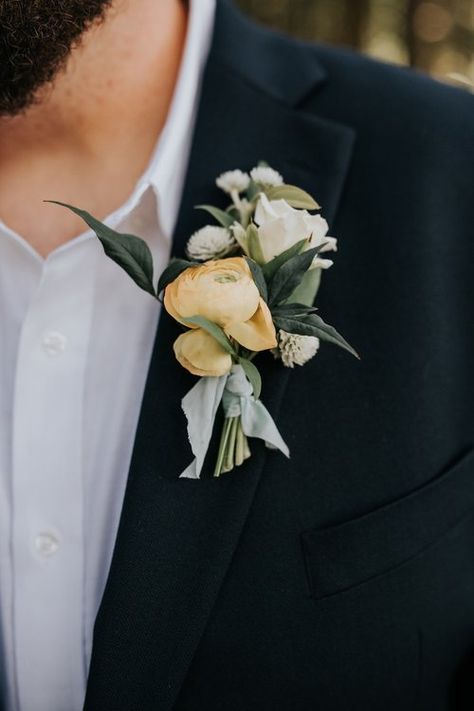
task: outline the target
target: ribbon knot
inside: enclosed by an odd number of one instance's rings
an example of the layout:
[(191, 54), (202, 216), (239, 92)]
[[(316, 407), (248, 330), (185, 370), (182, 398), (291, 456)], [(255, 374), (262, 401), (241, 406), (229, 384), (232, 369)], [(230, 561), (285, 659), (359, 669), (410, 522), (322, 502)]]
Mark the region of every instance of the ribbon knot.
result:
[(249, 399), (253, 399), (253, 390), (251, 385), (246, 377), (242, 366), (238, 365), (234, 365), (227, 379), (223, 393), (222, 401), (225, 417), (236, 417), (241, 415), (242, 411), (242, 400)]

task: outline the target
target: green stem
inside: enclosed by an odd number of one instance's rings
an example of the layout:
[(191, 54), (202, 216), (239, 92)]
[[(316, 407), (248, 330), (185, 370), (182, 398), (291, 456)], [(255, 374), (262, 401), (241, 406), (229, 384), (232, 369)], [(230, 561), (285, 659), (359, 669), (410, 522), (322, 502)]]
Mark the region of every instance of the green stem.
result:
[(241, 200), (239, 194), (237, 190), (232, 190), (231, 193), (231, 197), (234, 204), (240, 215), (241, 211)]
[(222, 472), (222, 467), (224, 459), (226, 453), (227, 445), (232, 425), (232, 418), (227, 418), (224, 422), (220, 443), (216, 465), (214, 472), (214, 477), (219, 477)]
[(244, 438), (245, 436), (243, 432), (240, 416), (238, 424), (236, 440), (235, 453), (235, 464), (240, 467), (244, 461)]
[(240, 417), (233, 417), (229, 435), (226, 447), (226, 451), (222, 468), (222, 473), (226, 473), (231, 471), (235, 465), (235, 451), (236, 439), (239, 421)]

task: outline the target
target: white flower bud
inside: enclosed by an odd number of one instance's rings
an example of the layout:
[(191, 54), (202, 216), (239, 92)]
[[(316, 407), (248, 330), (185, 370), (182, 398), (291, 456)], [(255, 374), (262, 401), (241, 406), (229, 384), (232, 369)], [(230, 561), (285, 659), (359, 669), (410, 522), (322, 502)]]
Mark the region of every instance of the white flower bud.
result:
[(188, 241), (186, 249), (187, 256), (192, 260), (201, 261), (205, 261), (223, 258), (237, 247), (237, 243), (227, 229), (217, 226), (206, 226), (193, 234)]
[(272, 351), (275, 357), (281, 359), (284, 366), (292, 368), (296, 365), (302, 366), (315, 356), (318, 351), (320, 346), (320, 342), (318, 338), (312, 336), (296, 335), (280, 330), (278, 333), (278, 347)]
[(254, 167), (250, 174), (252, 179), (258, 186), (266, 188), (279, 186), (284, 184), (283, 177), (277, 171), (269, 167), (264, 166)]
[(249, 187), (250, 181), (250, 176), (240, 170), (234, 170), (232, 171), (227, 171), (219, 176), (216, 181), (216, 185), (222, 190), (229, 195), (233, 192), (241, 193)]

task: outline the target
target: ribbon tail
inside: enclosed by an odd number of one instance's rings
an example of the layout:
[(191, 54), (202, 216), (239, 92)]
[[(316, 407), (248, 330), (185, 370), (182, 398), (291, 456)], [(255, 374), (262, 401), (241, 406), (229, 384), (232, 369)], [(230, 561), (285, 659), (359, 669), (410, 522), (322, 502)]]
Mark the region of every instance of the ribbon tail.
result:
[(195, 458), (187, 468), (181, 473), (179, 478), (199, 479), (212, 435), (215, 418), (220, 404), (228, 376), (224, 375), (220, 377), (202, 377), (185, 396), (181, 403), (182, 409), (187, 419), (187, 428), (190, 445)]
[(267, 445), (279, 450), (288, 458), (290, 457), (290, 452), (288, 447), (282, 437), (273, 419), (268, 411), (260, 400), (256, 401), (249, 398), (241, 398), (241, 415), (242, 427), (244, 434), (248, 437), (254, 437), (264, 440)]

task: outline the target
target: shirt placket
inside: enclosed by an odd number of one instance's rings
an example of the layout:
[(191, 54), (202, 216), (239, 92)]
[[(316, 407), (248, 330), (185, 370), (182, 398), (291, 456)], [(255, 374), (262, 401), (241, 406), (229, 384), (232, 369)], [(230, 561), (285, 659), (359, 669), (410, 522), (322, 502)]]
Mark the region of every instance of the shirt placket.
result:
[(55, 252), (44, 264), (42, 279), (24, 320), (19, 345), (14, 393), (12, 471), (12, 548), (14, 603), (14, 644), (16, 677), (20, 711), (74, 710), (85, 689), (84, 634), (84, 552), (83, 419), (84, 380), (93, 308), (95, 261), (97, 252), (89, 240)]

